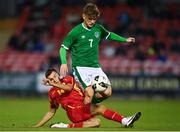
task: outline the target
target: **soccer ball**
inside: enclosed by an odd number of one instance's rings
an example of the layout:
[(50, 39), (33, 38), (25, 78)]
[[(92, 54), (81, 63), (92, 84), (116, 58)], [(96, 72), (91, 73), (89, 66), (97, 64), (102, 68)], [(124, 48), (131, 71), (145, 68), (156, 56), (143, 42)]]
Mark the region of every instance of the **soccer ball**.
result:
[(105, 91), (108, 87), (109, 86), (108, 81), (108, 79), (106, 77), (102, 76), (98, 76), (100, 75), (96, 76), (92, 82), (92, 88), (93, 88), (95, 92), (101, 92)]

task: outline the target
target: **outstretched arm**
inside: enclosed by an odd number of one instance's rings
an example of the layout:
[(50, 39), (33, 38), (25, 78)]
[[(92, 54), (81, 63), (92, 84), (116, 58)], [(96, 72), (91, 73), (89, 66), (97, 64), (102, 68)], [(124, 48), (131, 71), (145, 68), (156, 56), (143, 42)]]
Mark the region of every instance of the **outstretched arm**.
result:
[(112, 32), (111, 31), (108, 37), (109, 40), (115, 40), (113, 41), (123, 42), (134, 43), (135, 42), (135, 38), (131, 37), (125, 38), (116, 34)]
[(55, 115), (56, 109), (54, 109), (56, 108), (52, 109), (44, 115), (44, 117), (40, 120), (42, 121), (40, 121), (34, 126), (32, 127), (41, 127), (42, 126), (47, 122)]
[(71, 91), (73, 87), (73, 84), (64, 84), (59, 81), (60, 82), (55, 82), (52, 80), (46, 78), (42, 80), (44, 85), (48, 86), (52, 86), (60, 88), (66, 91)]

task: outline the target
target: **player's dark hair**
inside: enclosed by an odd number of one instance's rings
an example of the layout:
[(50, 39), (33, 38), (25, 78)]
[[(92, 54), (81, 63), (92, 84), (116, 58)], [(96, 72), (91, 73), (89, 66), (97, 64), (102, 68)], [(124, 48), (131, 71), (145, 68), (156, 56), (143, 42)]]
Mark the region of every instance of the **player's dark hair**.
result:
[(83, 10), (83, 14), (87, 15), (93, 18), (96, 18), (100, 16), (100, 12), (98, 8), (95, 4), (91, 3), (87, 3), (84, 7)]
[(57, 69), (51, 68), (50, 68), (45, 72), (45, 76), (47, 79), (49, 75), (53, 72), (55, 72), (59, 73), (55, 70)]

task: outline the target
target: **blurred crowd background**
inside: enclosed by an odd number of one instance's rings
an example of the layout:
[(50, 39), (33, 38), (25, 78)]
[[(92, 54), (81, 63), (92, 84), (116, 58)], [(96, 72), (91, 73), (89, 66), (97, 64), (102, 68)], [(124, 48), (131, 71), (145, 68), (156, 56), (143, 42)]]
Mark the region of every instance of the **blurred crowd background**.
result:
[[(180, 0), (93, 0), (36, 0), (7, 0), (5, 1), (0, 1), (0, 38), (1, 42), (0, 47), (0, 72), (3, 73), (35, 73), (44, 71), (50, 67), (56, 67), (58, 70), (61, 63), (59, 57), (59, 49), (66, 34), (76, 25), (82, 22), (81, 14), (83, 6), (88, 2), (95, 2), (100, 9), (101, 15), (98, 21), (100, 23), (109, 30), (125, 37), (132, 36), (136, 38), (136, 43), (132, 45), (128, 45), (124, 43), (119, 43), (107, 40), (101, 42), (100, 49), (100, 61), (105, 72), (111, 74), (138, 76), (144, 75), (151, 76), (172, 76), (174, 75), (179, 77), (180, 73)], [(10, 29), (11, 29), (11, 33), (5, 31)]]
[[(136, 44), (132, 45), (121, 44), (113, 41), (102, 41), (100, 48), (100, 61), (105, 72), (134, 75), (141, 74), (153, 75), (164, 74), (172, 74), (179, 75), (180, 71), (180, 26), (180, 2), (177, 0), (139, 0), (135, 1), (131, 0), (96, 0), (95, 2), (98, 6), (101, 12), (101, 16), (99, 22), (109, 30), (125, 37), (132, 36), (136, 38)], [(61, 62), (59, 58), (59, 49), (66, 34), (76, 25), (82, 22), (81, 14), (82, 12), (82, 7), (89, 1), (81, 0), (34, 0), (21, 0), (11, 1), (9, 0), (8, 4), (13, 4), (9, 8), (2, 10), (0, 18), (7, 17), (8, 11), (12, 11), (12, 7), (14, 10), (14, 14), (8, 14), (17, 16), (17, 24), (5, 47), (0, 54), (0, 70), (4, 72), (36, 72), (44, 70), (51, 66), (59, 66)]]

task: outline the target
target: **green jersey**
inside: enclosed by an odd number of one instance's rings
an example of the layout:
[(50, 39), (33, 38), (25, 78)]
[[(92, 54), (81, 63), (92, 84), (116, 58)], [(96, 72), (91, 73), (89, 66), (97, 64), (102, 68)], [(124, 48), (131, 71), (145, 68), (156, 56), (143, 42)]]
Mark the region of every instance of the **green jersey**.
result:
[(83, 23), (81, 23), (72, 29), (65, 38), (63, 43), (62, 46), (63, 47), (68, 50), (68, 49), (71, 50), (72, 64), (73, 67), (79, 66), (90, 67), (100, 67), (99, 60), (99, 46), (101, 39), (106, 38), (110, 35), (110, 32), (105, 29), (104, 27), (99, 24), (95, 24), (91, 29), (86, 28)]

